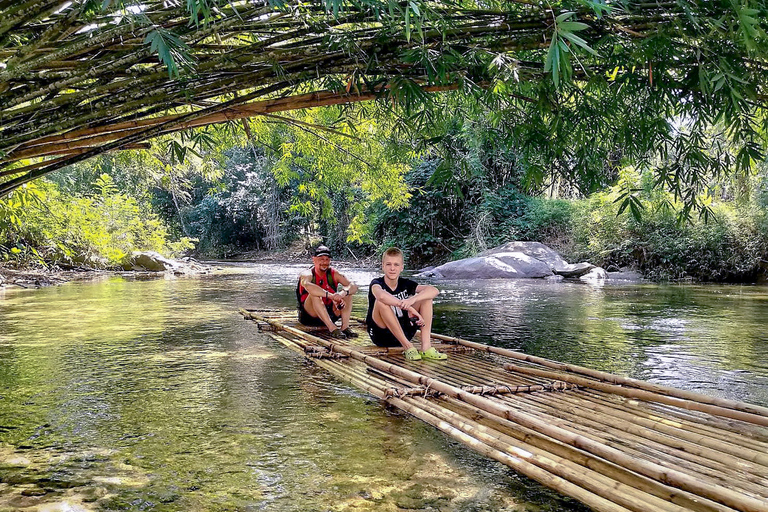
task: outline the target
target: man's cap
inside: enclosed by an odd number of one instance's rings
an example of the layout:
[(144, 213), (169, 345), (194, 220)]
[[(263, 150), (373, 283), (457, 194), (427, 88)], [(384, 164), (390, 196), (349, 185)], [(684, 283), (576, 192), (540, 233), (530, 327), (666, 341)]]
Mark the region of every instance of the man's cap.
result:
[(314, 252), (314, 256), (317, 257), (322, 256), (326, 256), (331, 257), (331, 253), (329, 248), (328, 247), (323, 245), (319, 245), (315, 250)]

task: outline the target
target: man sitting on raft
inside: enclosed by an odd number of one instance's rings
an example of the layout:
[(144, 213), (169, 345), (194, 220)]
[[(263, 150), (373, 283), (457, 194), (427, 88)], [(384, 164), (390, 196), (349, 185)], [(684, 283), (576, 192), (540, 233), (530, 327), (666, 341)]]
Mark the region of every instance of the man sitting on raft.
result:
[[(359, 336), (349, 326), (352, 307), (352, 297), (359, 288), (337, 270), (330, 266), (331, 258), (331, 253), (328, 247), (321, 245), (315, 249), (313, 259), (313, 267), (301, 273), (299, 279), (296, 290), (298, 305), (298, 319), (300, 323), (309, 326), (324, 326), (328, 328), (332, 337), (340, 339)], [(341, 328), (337, 327), (336, 322), (340, 317), (342, 321)], [(338, 290), (340, 284), (342, 289)]]
[[(391, 247), (384, 252), (382, 259), (382, 268), (384, 275), (371, 281), (368, 297), (369, 305), (366, 321), (369, 336), (375, 345), (385, 347), (404, 347), (404, 359), (412, 361), (424, 359), (439, 360), (447, 359), (447, 355), (439, 352), (432, 346), (430, 341), (433, 313), (433, 299), (440, 293), (436, 287), (429, 285), (421, 285), (414, 281), (400, 276), (404, 268), (404, 256), (399, 248)], [(410, 341), (419, 327), (421, 331), (421, 351), (417, 350)]]

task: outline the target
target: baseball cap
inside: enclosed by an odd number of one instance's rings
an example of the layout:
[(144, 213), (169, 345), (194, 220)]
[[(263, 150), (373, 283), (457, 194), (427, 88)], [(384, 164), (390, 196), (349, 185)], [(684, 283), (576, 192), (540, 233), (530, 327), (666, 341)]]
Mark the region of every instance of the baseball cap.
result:
[(317, 257), (322, 256), (326, 256), (331, 257), (331, 253), (329, 248), (327, 246), (323, 245), (319, 245), (315, 250), (314, 252), (314, 256)]

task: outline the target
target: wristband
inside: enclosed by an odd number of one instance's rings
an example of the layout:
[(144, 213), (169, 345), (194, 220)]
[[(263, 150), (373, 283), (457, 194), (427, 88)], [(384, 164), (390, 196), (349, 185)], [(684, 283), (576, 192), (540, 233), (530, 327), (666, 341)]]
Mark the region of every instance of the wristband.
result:
[(328, 292), (326, 289), (325, 293), (325, 297), (327, 300), (328, 296)]

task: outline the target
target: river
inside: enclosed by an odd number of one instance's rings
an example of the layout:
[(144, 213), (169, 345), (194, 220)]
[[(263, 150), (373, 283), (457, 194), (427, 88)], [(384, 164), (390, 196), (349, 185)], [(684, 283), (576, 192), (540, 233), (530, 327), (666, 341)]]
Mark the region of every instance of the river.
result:
[[(0, 290), (0, 510), (76, 511), (380, 511), (417, 510), (456, 512), (485, 511), (584, 511), (584, 507), (470, 451), (428, 426), (331, 377), (241, 319), (236, 309), (294, 307), (295, 276), (308, 265), (222, 264), (210, 276), (140, 280), (115, 276), (36, 290)], [(768, 406), (768, 288), (755, 286), (652, 285), (644, 284), (595, 286), (534, 280), (436, 281), (442, 292), (435, 303), (435, 331), (659, 383)], [(367, 285), (376, 271), (341, 268), (354, 281)], [(354, 313), (363, 317), (366, 306), (363, 292), (354, 304)]]

